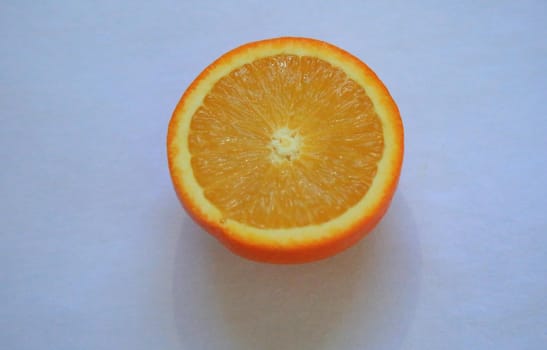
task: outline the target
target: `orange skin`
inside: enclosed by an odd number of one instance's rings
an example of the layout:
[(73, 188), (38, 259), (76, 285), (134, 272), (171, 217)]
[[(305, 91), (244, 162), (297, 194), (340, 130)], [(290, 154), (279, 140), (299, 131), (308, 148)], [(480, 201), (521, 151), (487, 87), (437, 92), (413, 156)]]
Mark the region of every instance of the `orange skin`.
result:
[(273, 39), (268, 39), (243, 45), (223, 55), (201, 72), (184, 93), (174, 111), (168, 128), (167, 143), (169, 170), (173, 175), (175, 150), (172, 145), (176, 127), (180, 121), (175, 116), (181, 112), (189, 95), (208, 74), (218, 65), (229, 60), (233, 56), (264, 43), (273, 44), (282, 44), (286, 41), (309, 43), (326, 46), (357, 64), (368, 75), (374, 78), (381, 89), (381, 98), (389, 102), (389, 114), (396, 118), (395, 129), (397, 146), (394, 161), (393, 171), (389, 174), (383, 194), (372, 210), (364, 215), (353, 225), (323, 240), (288, 247), (268, 246), (249, 240), (236, 239), (222, 224), (214, 220), (209, 219), (207, 214), (194, 204), (178, 177), (172, 176), (174, 188), (180, 201), (184, 208), (194, 221), (211, 234), (235, 254), (254, 261), (281, 264), (305, 263), (322, 259), (332, 256), (348, 248), (356, 243), (371, 231), (382, 218), (388, 209), (397, 187), (402, 166), (404, 149), (404, 134), (402, 122), (396, 105), (384, 84), (368, 66), (351, 54), (335, 46), (315, 39), (288, 37)]

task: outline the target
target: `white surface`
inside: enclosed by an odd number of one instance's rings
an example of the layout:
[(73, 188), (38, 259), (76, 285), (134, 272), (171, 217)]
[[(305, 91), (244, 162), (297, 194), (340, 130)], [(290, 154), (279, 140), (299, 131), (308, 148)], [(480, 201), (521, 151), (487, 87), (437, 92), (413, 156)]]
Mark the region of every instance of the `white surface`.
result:
[[(6, 349), (537, 349), (547, 348), (547, 163), (547, 6), (545, 1), (456, 2), (452, 5), (408, 4), (404, 1), (372, 4), (283, 1), (273, 2), (243, 1), (229, 5), (210, 2), (58, 1), (4, 1), (0, 6), (0, 163), (0, 348)], [(194, 225), (182, 211), (172, 189), (166, 165), (165, 140), (168, 118), (184, 89), (203, 68), (223, 52), (248, 41), (283, 35), (311, 36), (334, 43), (363, 59), (380, 75), (399, 105), (406, 129), (406, 156), (400, 186), (391, 209), (376, 231), (352, 249), (329, 260), (300, 266), (275, 266), (252, 263), (232, 255)]]

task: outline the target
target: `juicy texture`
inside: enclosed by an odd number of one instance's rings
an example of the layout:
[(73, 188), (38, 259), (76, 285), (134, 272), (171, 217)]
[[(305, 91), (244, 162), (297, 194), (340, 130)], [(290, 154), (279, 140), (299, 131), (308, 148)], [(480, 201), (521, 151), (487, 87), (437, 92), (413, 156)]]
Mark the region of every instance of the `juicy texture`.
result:
[(261, 228), (291, 228), (323, 223), (338, 216), (354, 205), (365, 195), (375, 176), (378, 162), (382, 157), (384, 143), (381, 123), (365, 90), (351, 79), (340, 69), (320, 59), (313, 57), (282, 54), (257, 60), (236, 69), (216, 82), (192, 118), (188, 142), (194, 176), (203, 189), (205, 197), (223, 213), (223, 217)]

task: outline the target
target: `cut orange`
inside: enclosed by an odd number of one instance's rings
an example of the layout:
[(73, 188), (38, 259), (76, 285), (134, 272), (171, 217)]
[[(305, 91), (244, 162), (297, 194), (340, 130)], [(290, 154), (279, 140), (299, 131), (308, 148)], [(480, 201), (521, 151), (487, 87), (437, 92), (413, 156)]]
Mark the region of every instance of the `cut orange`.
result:
[(253, 260), (276, 263), (295, 263), (312, 261), (333, 255), (354, 244), (375, 226), (387, 210), (396, 188), (402, 164), (403, 152), (403, 127), (396, 104), (376, 74), (356, 57), (330, 44), (313, 39), (288, 37), (249, 43), (223, 55), (203, 71), (184, 93), (174, 112), (169, 125), (167, 141), (169, 168), (178, 197), (191, 217), (235, 253)]

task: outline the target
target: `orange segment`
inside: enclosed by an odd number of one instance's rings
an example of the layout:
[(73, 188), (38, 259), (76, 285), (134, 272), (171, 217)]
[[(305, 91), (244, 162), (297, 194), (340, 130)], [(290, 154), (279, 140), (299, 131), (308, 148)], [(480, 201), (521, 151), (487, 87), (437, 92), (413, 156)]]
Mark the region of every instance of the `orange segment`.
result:
[(206, 69), (184, 94), (171, 119), (168, 136), (169, 165), (174, 185), (182, 203), (192, 217), (236, 253), (255, 260), (273, 262), (303, 262), (327, 257), (348, 247), (373, 228), (386, 211), (396, 186), (402, 164), (403, 131), (397, 107), (381, 82), (369, 68), (353, 56), (331, 45), (313, 39), (295, 38), (279, 38), (248, 44), (226, 54)]
[(320, 59), (308, 56), (279, 55), (259, 59), (236, 69), (216, 82), (193, 117), (190, 125), (189, 146), (194, 174), (207, 199), (221, 211), (226, 218), (261, 228), (285, 228), (319, 224), (338, 216), (356, 203), (365, 195), (376, 172), (376, 167), (383, 150), (383, 137), (381, 124), (364, 89), (348, 77), (343, 71)]

